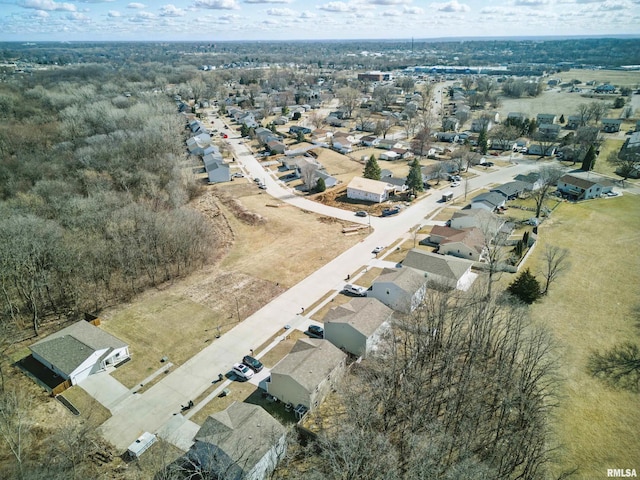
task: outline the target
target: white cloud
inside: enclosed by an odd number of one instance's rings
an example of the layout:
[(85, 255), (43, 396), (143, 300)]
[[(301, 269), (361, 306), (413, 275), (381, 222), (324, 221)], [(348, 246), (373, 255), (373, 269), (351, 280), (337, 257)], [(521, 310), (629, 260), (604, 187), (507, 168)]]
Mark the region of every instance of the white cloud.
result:
[(346, 3), (339, 1), (334, 2), (330, 2), (326, 4), (318, 6), (319, 9), (330, 12), (348, 12), (352, 10)]
[(160, 7), (160, 17), (180, 17), (185, 15), (185, 11), (177, 7), (172, 4), (168, 4)]
[(420, 15), (424, 13), (424, 9), (420, 8), (421, 7), (409, 6), (405, 6), (404, 9), (404, 13), (409, 14), (416, 15)]
[(396, 10), (389, 10), (384, 12), (383, 11), (383, 16), (390, 17), (394, 17), (401, 16), (401, 12), (400, 12)]
[(265, 10), (267, 14), (273, 16), (295, 16), (296, 14), (297, 13), (293, 10), (288, 8), (273, 8)]
[(269, 27), (278, 26), (280, 25), (280, 22), (276, 20), (271, 19), (267, 19), (259, 23), (262, 25), (264, 25)]
[(225, 15), (222, 15), (212, 20), (212, 23), (223, 24), (229, 24), (233, 23), (241, 18), (239, 15), (229, 14)]
[(306, 19), (315, 18), (316, 16), (315, 14), (309, 11), (304, 11), (300, 13), (300, 18)]
[(549, 3), (549, 0), (516, 0), (514, 5), (525, 6), (541, 6)]
[(21, 0), (17, 5), (26, 8), (39, 10), (46, 11), (76, 11), (76, 6), (72, 4), (68, 3), (58, 3), (52, 0)]
[(600, 10), (608, 11), (630, 9), (634, 7), (630, 2), (623, 0), (607, 0), (601, 3), (599, 7)]
[(51, 15), (47, 12), (43, 10), (37, 10), (34, 14), (35, 17), (42, 18), (49, 18), (50, 16)]
[(460, 4), (457, 0), (453, 0), (445, 4), (437, 3), (432, 4), (432, 7), (438, 11), (447, 12), (453, 12), (457, 13), (462, 12), (466, 12), (470, 11), (470, 7), (465, 4)]
[(199, 8), (212, 9), (229, 10), (238, 9), (239, 7), (236, 0), (196, 0), (195, 7)]
[(398, 5), (410, 3), (410, 0), (369, 0), (368, 3), (372, 5)]
[(108, 13), (108, 17), (113, 18), (118, 18), (122, 16), (122, 14), (118, 11), (114, 10), (110, 10)]
[(89, 22), (90, 18), (84, 14), (76, 12), (72, 12), (67, 15), (67, 19), (74, 21), (83, 22)]
[(244, 3), (253, 4), (286, 4), (290, 3), (291, 0), (244, 0)]
[(138, 13), (135, 16), (129, 20), (132, 22), (137, 23), (146, 23), (152, 20), (156, 19), (156, 15), (150, 12), (146, 11), (142, 11)]
[(134, 9), (143, 9), (147, 6), (141, 3), (133, 2), (135, 3), (129, 3), (127, 6), (127, 8)]

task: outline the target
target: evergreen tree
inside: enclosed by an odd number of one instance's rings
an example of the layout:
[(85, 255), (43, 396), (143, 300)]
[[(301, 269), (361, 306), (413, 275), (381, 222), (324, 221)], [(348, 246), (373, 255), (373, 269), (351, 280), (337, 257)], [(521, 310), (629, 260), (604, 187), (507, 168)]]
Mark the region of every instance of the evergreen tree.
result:
[(363, 177), (366, 178), (376, 180), (380, 180), (381, 176), (381, 170), (374, 155), (372, 154), (365, 166)]
[(482, 129), (479, 134), (478, 141), (478, 147), (480, 151), (483, 155), (487, 153), (488, 147), (487, 132), (485, 128), (482, 128)]
[(406, 184), (414, 195), (418, 192), (423, 191), (423, 186), (421, 166), (417, 158), (415, 158), (411, 164), (409, 173), (407, 177)]
[(325, 191), (326, 189), (326, 184), (324, 178), (320, 177), (319, 177), (316, 183), (315, 190), (320, 193)]
[(531, 304), (541, 296), (541, 287), (539, 282), (530, 271), (528, 267), (510, 284), (507, 291), (526, 304)]
[(593, 145), (591, 145), (588, 150), (583, 160), (581, 169), (584, 171), (588, 171), (592, 170), (595, 164), (596, 158), (596, 154)]
[(240, 128), (240, 132), (242, 137), (247, 137), (249, 134), (249, 129), (247, 125), (246, 124), (242, 124)]
[(305, 136), (304, 134), (300, 129), (297, 133), (297, 142), (300, 143), (305, 142)]
[(564, 124), (565, 123), (565, 119), (564, 114), (562, 114), (559, 120), (560, 125), (561, 124)]

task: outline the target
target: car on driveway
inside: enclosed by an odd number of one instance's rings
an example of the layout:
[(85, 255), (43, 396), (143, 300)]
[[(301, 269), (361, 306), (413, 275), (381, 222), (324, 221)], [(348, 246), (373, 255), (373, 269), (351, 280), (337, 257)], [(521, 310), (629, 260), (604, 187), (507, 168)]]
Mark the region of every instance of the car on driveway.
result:
[(361, 217), (367, 217), (367, 212), (362, 210), (361, 210), (355, 213), (356, 216)]
[(308, 336), (321, 339), (324, 338), (324, 329), (321, 327), (314, 325), (310, 325), (308, 328), (307, 332), (305, 332)]
[(232, 174), (232, 178), (243, 178), (245, 174), (238, 172)]
[(376, 255), (384, 250), (385, 247), (383, 246), (376, 246), (372, 251), (372, 253), (376, 254)]
[(351, 284), (346, 284), (343, 289), (343, 292), (353, 295), (358, 296), (366, 296), (366, 292), (367, 290), (365, 287)]
[(254, 373), (248, 366), (241, 363), (237, 363), (233, 365), (232, 371), (238, 379), (244, 380), (248, 380), (253, 377)]
[(249, 355), (243, 357), (242, 363), (247, 366), (252, 370), (257, 373), (263, 369), (263, 365), (260, 361), (253, 357)]

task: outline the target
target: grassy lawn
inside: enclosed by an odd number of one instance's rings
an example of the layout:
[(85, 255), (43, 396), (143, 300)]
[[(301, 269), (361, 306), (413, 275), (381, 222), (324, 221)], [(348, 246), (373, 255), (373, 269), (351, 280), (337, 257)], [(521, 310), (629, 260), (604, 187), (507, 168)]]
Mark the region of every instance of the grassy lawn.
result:
[(555, 433), (560, 443), (559, 464), (555, 466), (554, 479), (563, 471), (578, 467), (577, 479), (605, 478), (607, 468), (637, 468), (640, 449), (640, 419), (637, 394), (613, 390), (587, 374), (585, 367), (589, 354), (594, 350), (603, 350), (625, 340), (640, 343), (639, 331), (633, 327), (631, 308), (639, 303), (637, 287), (640, 283), (640, 257), (631, 246), (637, 246), (640, 236), (640, 200), (637, 196), (628, 195), (611, 199), (591, 201), (578, 204), (564, 203), (558, 207), (550, 219), (541, 226), (538, 246), (526, 265), (535, 273), (541, 268), (540, 259), (546, 243), (570, 248), (571, 269), (552, 286), (548, 296), (531, 308), (534, 321), (547, 326), (554, 333), (560, 357), (560, 372), (564, 380), (561, 402), (555, 421)]
[(77, 386), (73, 386), (63, 392), (63, 396), (73, 404), (80, 412), (79, 418), (87, 421), (92, 425), (97, 427), (111, 417), (110, 411), (99, 403), (81, 388)]
[(558, 73), (553, 75), (554, 78), (558, 78), (563, 82), (569, 82), (575, 79), (579, 80), (583, 83), (594, 81), (598, 84), (603, 83), (609, 83), (620, 86), (627, 86), (633, 88), (640, 82), (640, 73), (636, 71), (606, 70), (573, 69), (565, 72)]
[(259, 359), (266, 368), (271, 368), (290, 352), (297, 340), (301, 338), (307, 338), (304, 332), (295, 329), (287, 330), (282, 329), (282, 330), (275, 334), (261, 346), (254, 350), (256, 354), (258, 354), (274, 341), (278, 336), (286, 335), (286, 337)]
[(219, 325), (222, 333), (236, 323), (217, 316), (208, 308), (187, 298), (166, 293), (161, 293), (139, 301), (128, 308), (118, 312), (111, 317), (103, 317), (101, 327), (129, 344), (132, 357), (131, 361), (114, 371), (111, 375), (130, 389), (162, 366), (161, 358), (167, 356), (174, 365), (180, 365), (207, 345), (214, 339)]
[(385, 257), (385, 261), (390, 261), (398, 263), (404, 260), (408, 252), (414, 248), (430, 252), (434, 252), (434, 248), (425, 246), (419, 244), (419, 238), (415, 241), (411, 239), (405, 241), (401, 244), (390, 254)]
[(617, 178), (621, 178), (615, 173), (615, 166), (611, 165), (607, 160), (611, 152), (618, 152), (624, 143), (624, 140), (612, 139), (607, 139), (601, 144), (600, 153), (597, 158), (595, 163), (594, 170), (599, 173)]

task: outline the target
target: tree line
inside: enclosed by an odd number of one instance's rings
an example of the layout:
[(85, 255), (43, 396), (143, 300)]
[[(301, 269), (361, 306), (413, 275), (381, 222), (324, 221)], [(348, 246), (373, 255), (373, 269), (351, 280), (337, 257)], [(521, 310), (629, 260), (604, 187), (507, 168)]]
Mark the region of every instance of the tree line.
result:
[(199, 184), (187, 163), (184, 145), (185, 123), (178, 115), (174, 104), (167, 96), (136, 88), (134, 96), (127, 92), (121, 78), (105, 75), (89, 82), (76, 80), (73, 70), (67, 81), (51, 80), (48, 75), (19, 78), (0, 84), (0, 104), (6, 107), (0, 111), (0, 320), (21, 329), (30, 324), (36, 335), (42, 322), (51, 317), (74, 318), (84, 311), (97, 311), (106, 305), (123, 299), (145, 288), (183, 275), (200, 265), (204, 256), (216, 246), (215, 238), (203, 217), (188, 207), (188, 202), (200, 192)]

